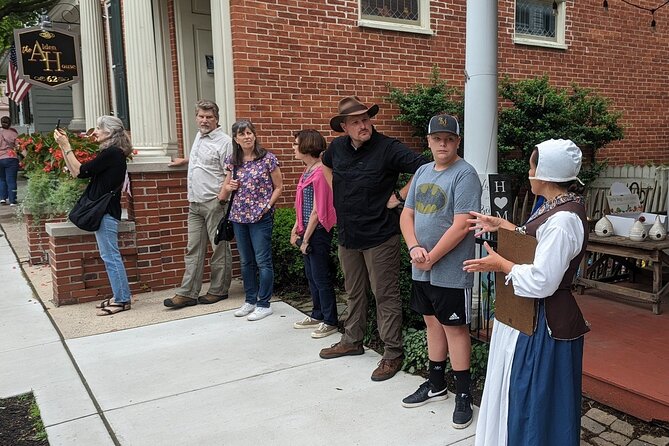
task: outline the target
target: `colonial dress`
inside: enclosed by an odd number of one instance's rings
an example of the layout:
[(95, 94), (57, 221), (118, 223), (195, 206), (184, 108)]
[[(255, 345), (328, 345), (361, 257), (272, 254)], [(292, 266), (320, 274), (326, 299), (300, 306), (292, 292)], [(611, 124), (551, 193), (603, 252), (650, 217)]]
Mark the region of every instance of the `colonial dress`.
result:
[(513, 286), (515, 295), (539, 300), (536, 331), (530, 336), (495, 320), (492, 334), (485, 385), (477, 426), (476, 446), (577, 446), (580, 442), (581, 377), (584, 335), (589, 329), (571, 292), (571, 284), (585, 251), (588, 231), (582, 197), (569, 193), (546, 202), (534, 212), (526, 224), (526, 233), (537, 238), (534, 263), (514, 266), (506, 278), (506, 283), (496, 286)]

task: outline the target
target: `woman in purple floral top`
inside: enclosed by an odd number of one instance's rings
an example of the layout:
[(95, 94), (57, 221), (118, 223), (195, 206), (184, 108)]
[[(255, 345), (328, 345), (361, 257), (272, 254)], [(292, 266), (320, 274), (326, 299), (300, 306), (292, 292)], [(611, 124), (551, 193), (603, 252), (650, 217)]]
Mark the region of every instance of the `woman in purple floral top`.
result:
[(241, 267), (245, 293), (245, 302), (234, 314), (238, 317), (246, 316), (249, 321), (259, 320), (272, 314), (270, 300), (273, 290), (273, 269), (271, 240), (273, 225), (273, 208), (282, 191), (282, 176), (277, 158), (271, 153), (261, 147), (256, 137), (256, 129), (250, 121), (241, 120), (234, 123), (232, 127), (233, 145), (232, 155), (226, 160), (226, 167), (232, 174), (226, 176), (220, 199), (229, 199), (231, 192), (237, 190), (232, 202), (230, 216), (241, 261)]

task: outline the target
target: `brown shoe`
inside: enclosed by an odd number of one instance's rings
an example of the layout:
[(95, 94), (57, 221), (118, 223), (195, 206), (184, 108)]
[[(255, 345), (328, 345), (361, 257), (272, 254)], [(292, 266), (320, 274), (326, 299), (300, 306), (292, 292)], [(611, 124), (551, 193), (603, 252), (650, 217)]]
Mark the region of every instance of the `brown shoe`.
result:
[(392, 378), (396, 373), (400, 371), (403, 361), (403, 356), (395, 359), (382, 359), (379, 363), (377, 368), (372, 372), (371, 379), (374, 381), (383, 381)]
[(190, 298), (178, 295), (176, 295), (172, 298), (164, 299), (164, 305), (167, 307), (176, 309), (181, 308), (188, 306), (192, 306), (196, 305), (198, 301), (195, 299)]
[(225, 294), (221, 296), (218, 296), (207, 293), (207, 294), (198, 298), (198, 303), (203, 304), (212, 304), (217, 302), (228, 298), (228, 294)]
[(331, 359), (341, 357), (343, 356), (360, 355), (364, 354), (364, 349), (361, 345), (349, 344), (340, 342), (335, 344), (334, 344), (329, 348), (325, 348), (320, 351), (319, 356), (324, 359)]

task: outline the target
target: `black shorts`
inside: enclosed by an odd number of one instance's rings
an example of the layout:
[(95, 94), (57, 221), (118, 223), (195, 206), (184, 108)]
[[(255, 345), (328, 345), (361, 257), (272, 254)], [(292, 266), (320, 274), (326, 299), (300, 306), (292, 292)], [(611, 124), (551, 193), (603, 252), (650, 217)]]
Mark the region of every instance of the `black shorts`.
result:
[(425, 316), (435, 316), (442, 325), (451, 326), (458, 326), (470, 323), (471, 319), (471, 289), (450, 288), (435, 286), (427, 282), (413, 281), (413, 294), (410, 307), (415, 311)]

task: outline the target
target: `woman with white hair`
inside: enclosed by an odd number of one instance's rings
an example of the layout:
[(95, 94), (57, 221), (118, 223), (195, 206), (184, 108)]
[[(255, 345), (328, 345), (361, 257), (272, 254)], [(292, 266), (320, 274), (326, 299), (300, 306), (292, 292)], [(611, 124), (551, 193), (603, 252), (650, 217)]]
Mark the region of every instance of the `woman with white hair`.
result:
[[(82, 164), (77, 158), (64, 131), (60, 129), (54, 130), (54, 138), (60, 147), (69, 172), (76, 178), (90, 178), (88, 192), (90, 200), (95, 200), (112, 191), (120, 190), (126, 176), (126, 159), (132, 152), (132, 146), (121, 120), (116, 117), (104, 115), (98, 118), (94, 134), (101, 149), (95, 158)], [(99, 228), (95, 233), (97, 243), (114, 295), (97, 305), (99, 309), (98, 316), (106, 316), (129, 310), (131, 306), (131, 295), (126, 272), (118, 246), (118, 227), (121, 216), (120, 192), (112, 197)]]
[(500, 227), (536, 237), (537, 243), (533, 264), (515, 264), (499, 255), (486, 242), (487, 257), (464, 261), (464, 270), (468, 272), (502, 272), (506, 274), (506, 283), (498, 283), (497, 288), (512, 283), (515, 295), (538, 300), (537, 324), (534, 334), (527, 335), (497, 320), (493, 327), (485, 386), (477, 425), (476, 445), (495, 446), (577, 446), (580, 442), (580, 414), (584, 334), (590, 330), (571, 292), (571, 284), (586, 249), (588, 232), (583, 198), (576, 193), (582, 153), (571, 140), (549, 140), (539, 144), (531, 155), (529, 175), (532, 192), (545, 198), (545, 203), (535, 211), (524, 226), (518, 227), (504, 219), (472, 212), (470, 222), (477, 234), (497, 231)]

